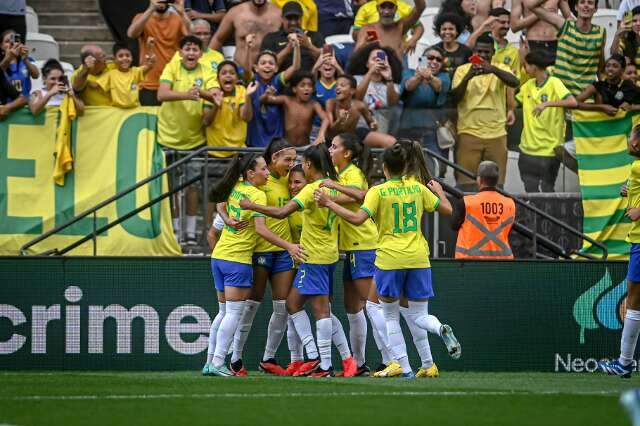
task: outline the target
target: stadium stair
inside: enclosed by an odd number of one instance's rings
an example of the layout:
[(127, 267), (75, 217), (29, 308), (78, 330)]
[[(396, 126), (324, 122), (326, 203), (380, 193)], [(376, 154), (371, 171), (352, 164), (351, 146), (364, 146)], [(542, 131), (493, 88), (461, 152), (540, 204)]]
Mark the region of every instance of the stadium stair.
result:
[(96, 0), (67, 0), (56, 2), (49, 0), (29, 0), (27, 4), (36, 11), (39, 22), (39, 32), (51, 35), (58, 42), (60, 49), (60, 60), (78, 66), (80, 61), (79, 54), (81, 47), (86, 44), (96, 44), (102, 47), (109, 56), (113, 42), (110, 33), (104, 22)]

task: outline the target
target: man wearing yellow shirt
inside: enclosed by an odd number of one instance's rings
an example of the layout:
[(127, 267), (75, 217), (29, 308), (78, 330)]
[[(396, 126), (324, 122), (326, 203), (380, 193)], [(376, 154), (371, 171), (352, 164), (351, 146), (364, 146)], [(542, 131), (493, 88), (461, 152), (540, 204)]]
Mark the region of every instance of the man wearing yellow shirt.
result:
[(495, 52), (492, 61), (493, 65), (502, 64), (508, 67), (516, 77), (520, 78), (520, 61), (519, 50), (508, 41), (506, 37), (510, 28), (510, 12), (504, 8), (495, 8), (490, 11), (489, 15), (495, 17), (491, 30), (491, 34), (494, 41), (494, 46)]
[[(500, 172), (499, 184), (504, 184), (507, 160), (506, 125), (511, 125), (515, 120), (514, 110), (507, 110), (506, 99), (507, 87), (517, 88), (520, 80), (511, 73), (510, 69), (502, 64), (492, 66), (492, 59), (494, 52), (494, 41), (489, 35), (483, 34), (476, 42), (470, 63), (458, 67), (454, 75), (452, 86), (452, 94), (458, 109), (458, 132), (459, 138), (456, 148), (456, 160), (460, 166), (468, 170), (477, 170), (481, 161), (490, 160), (498, 164)], [(472, 179), (457, 173), (456, 178), (458, 186), (465, 191), (477, 191), (477, 185)]]
[[(302, 6), (303, 12), (301, 26), (303, 30), (307, 31), (311, 31), (318, 32), (318, 10), (316, 5), (313, 0), (294, 0)], [(271, 0), (275, 5), (282, 9), (286, 3), (291, 0)]]
[[(199, 60), (199, 63), (212, 72), (212, 78), (216, 81), (218, 67), (224, 60), (223, 54), (216, 50), (210, 48), (209, 45), (212, 35), (210, 23), (203, 19), (196, 19), (191, 22), (190, 29), (190, 34), (201, 39), (203, 46), (203, 53)], [(175, 63), (179, 63), (181, 60), (180, 52), (176, 52), (169, 63), (175, 65)]]
[(111, 99), (108, 93), (97, 84), (97, 80), (104, 74), (116, 67), (111, 63), (107, 63), (105, 53), (99, 46), (93, 45), (86, 45), (81, 50), (81, 54), (82, 64), (72, 75), (71, 81), (74, 92), (77, 93), (86, 106), (111, 106)]

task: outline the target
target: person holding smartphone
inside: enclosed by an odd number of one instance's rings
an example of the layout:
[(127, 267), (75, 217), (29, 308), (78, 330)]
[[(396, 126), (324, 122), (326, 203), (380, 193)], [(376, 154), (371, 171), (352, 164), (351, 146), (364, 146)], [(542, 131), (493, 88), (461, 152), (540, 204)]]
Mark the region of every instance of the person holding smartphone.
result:
[(619, 28), (618, 28), (611, 46), (611, 54), (622, 54), (637, 66), (640, 65), (640, 35), (640, 6), (637, 6), (630, 11), (624, 14), (624, 20)]
[(22, 42), (21, 35), (12, 30), (5, 30), (0, 36), (0, 49), (3, 53), (4, 57), (0, 63), (0, 69), (4, 70), (9, 80), (18, 91), (24, 96), (28, 97), (31, 91), (31, 78), (35, 79), (39, 78), (40, 74), (37, 66), (33, 62), (35, 61), (29, 55), (29, 49)]
[(60, 63), (54, 59), (50, 59), (42, 66), (42, 71), (44, 87), (36, 91), (32, 92), (29, 102), (29, 109), (33, 115), (37, 115), (47, 107), (58, 107), (62, 104), (64, 97), (68, 95), (72, 97), (78, 115), (82, 115), (84, 108), (84, 103), (75, 93), (71, 88), (67, 77)]

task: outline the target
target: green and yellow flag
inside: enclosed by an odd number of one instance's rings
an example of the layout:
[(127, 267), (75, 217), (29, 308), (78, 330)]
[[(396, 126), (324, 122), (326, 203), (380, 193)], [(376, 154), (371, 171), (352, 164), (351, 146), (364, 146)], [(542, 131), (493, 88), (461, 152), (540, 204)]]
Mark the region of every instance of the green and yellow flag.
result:
[[(575, 140), (584, 215), (583, 224), (583, 232), (590, 237), (606, 245), (609, 251), (609, 259), (628, 259), (630, 245), (625, 240), (631, 226), (628, 218), (624, 216), (627, 205), (627, 199), (620, 196), (620, 188), (628, 179), (633, 158), (627, 153), (627, 138), (638, 116), (621, 111), (613, 117), (600, 112), (584, 111), (573, 111), (573, 135)], [(581, 251), (598, 256), (602, 254), (601, 250), (585, 241)]]

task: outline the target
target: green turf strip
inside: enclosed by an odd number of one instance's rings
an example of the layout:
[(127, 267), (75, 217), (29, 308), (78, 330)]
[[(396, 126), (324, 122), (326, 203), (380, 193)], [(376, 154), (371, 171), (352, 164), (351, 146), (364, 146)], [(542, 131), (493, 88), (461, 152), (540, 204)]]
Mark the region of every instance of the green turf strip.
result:
[(408, 424), (459, 425), (620, 425), (627, 424), (617, 400), (620, 392), (639, 383), (637, 379), (627, 380), (595, 374), (491, 373), (442, 373), (440, 378), (415, 380), (362, 378), (346, 379), (275, 378), (251, 372), (248, 378), (218, 378), (202, 377), (196, 372), (172, 373), (0, 373), (0, 423), (23, 425), (109, 425), (116, 424), (161, 425), (179, 424), (246, 425), (272, 424), (284, 426), (362, 424), (367, 425)]

